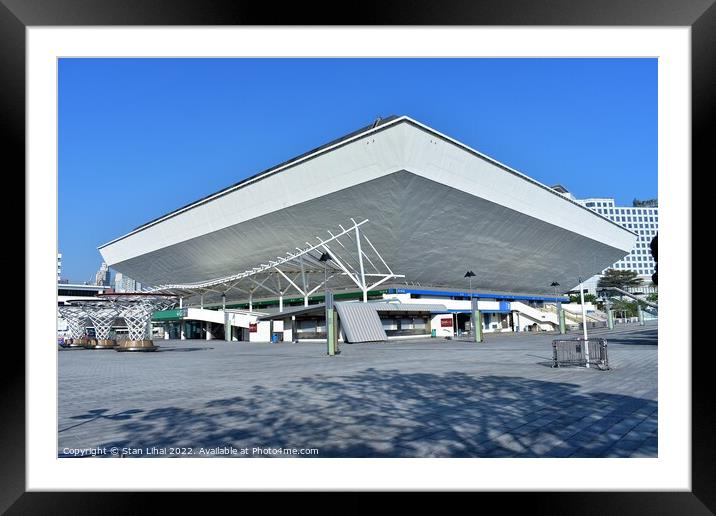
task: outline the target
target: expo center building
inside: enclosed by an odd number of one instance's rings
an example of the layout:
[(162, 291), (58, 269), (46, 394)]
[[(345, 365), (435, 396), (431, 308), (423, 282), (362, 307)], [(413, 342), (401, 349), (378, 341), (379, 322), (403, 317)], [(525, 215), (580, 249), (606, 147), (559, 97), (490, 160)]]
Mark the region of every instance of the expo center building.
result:
[[(432, 302), (468, 292), (465, 271), (474, 270), (471, 293), (483, 299), (554, 299), (553, 282), (559, 283), (563, 293), (627, 255), (635, 245), (635, 234), (517, 171), (407, 116), (384, 119), (147, 223), (98, 248), (109, 267), (156, 289), (181, 295), (186, 306), (241, 306), (263, 299), (266, 306), (291, 294), (308, 303), (329, 273), (331, 290), (373, 295), (379, 283), (383, 292), (417, 293), (422, 302)], [(292, 262), (277, 266), (277, 259), (302, 254)], [(329, 250), (329, 262), (320, 262), (320, 256)]]

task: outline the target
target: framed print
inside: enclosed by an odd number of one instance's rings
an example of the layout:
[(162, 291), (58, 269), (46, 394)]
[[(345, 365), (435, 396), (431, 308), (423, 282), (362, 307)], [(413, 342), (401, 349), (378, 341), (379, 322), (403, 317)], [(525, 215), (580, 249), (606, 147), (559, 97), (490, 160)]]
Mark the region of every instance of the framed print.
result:
[[(691, 171), (705, 166), (713, 108), (716, 7), (704, 0), (671, 5), (640, 2), (556, 5), (521, 2), (383, 4), (346, 20), (294, 8), (276, 14), (249, 4), (187, 2), (166, 7), (107, 2), (92, 3), (1, 0), (3, 103), (14, 169), (25, 169), (27, 246), (24, 348), (7, 346), (8, 369), (4, 377), (3, 509), (13, 513), (72, 510), (72, 499), (99, 513), (108, 500), (121, 512), (133, 507), (120, 491), (496, 491), (501, 502), (575, 514), (586, 504), (600, 512), (706, 514), (714, 509), (713, 397), (706, 382), (707, 347), (692, 346), (691, 265)], [(75, 265), (81, 248), (102, 266)], [(663, 238), (656, 285), (658, 232)]]

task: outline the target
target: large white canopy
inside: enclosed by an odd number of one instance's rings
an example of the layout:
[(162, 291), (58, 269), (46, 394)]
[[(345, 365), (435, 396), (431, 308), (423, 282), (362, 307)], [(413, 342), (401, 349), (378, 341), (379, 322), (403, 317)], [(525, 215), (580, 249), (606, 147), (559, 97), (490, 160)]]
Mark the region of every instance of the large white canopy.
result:
[(554, 280), (567, 289), (616, 262), (632, 250), (636, 235), (518, 172), (407, 117), (398, 117), (364, 130), (245, 181), (145, 225), (98, 248), (109, 266), (147, 285), (194, 283), (235, 274), (259, 265), (332, 230), (339, 224), (350, 225), (352, 220), (371, 220), (364, 230), (392, 270), (423, 286), (466, 287), (465, 271), (474, 270), (473, 287), (498, 292), (551, 294)]

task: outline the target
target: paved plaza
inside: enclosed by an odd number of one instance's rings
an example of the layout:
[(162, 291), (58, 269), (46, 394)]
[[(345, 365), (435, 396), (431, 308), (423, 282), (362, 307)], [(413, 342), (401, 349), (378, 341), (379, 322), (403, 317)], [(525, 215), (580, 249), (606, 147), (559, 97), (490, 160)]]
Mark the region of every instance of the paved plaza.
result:
[(620, 326), (616, 331), (594, 330), (590, 336), (607, 338), (611, 370), (550, 367), (552, 334), (487, 334), (483, 344), (431, 338), (364, 344), (342, 344), (340, 356), (327, 357), (325, 343), (295, 343), (257, 344), (217, 341), (159, 341), (160, 351), (149, 353), (121, 353), (111, 350), (58, 349), (59, 387), (58, 455), (75, 456), (80, 450), (116, 448), (124, 456), (174, 455), (193, 456), (432, 457), (657, 457), (657, 323), (643, 327), (636, 325)]

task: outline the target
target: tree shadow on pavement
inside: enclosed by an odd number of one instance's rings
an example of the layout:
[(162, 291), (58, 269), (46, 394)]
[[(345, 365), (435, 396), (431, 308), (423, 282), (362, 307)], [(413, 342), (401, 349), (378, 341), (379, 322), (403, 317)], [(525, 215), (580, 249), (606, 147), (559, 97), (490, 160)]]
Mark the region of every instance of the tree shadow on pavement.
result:
[(440, 374), (413, 373), (370, 368), (350, 375), (308, 377), (270, 388), (257, 385), (240, 396), (215, 400), (190, 408), (171, 406), (153, 410), (135, 411), (136, 416), (105, 429), (104, 437), (92, 445), (127, 447), (193, 447), (195, 457), (200, 448), (233, 447), (237, 449), (249, 448), (249, 456), (261, 456), (254, 448), (292, 449), (317, 448), (319, 457), (655, 457), (657, 453), (657, 403), (651, 400), (613, 394), (580, 392), (578, 385), (513, 377), (491, 376), (477, 377), (459, 372)]

